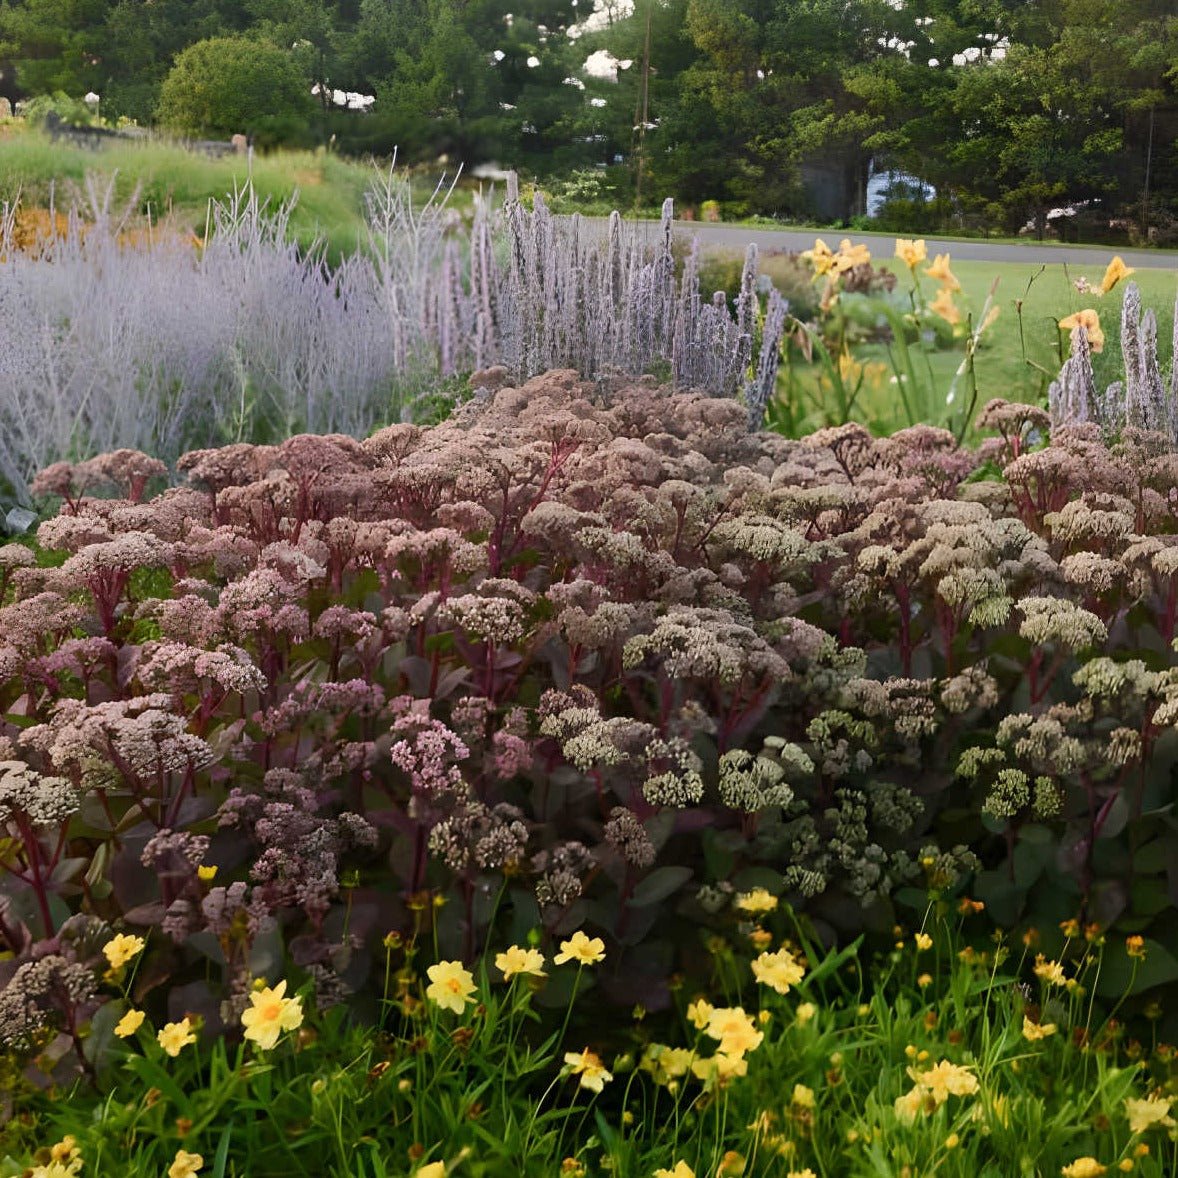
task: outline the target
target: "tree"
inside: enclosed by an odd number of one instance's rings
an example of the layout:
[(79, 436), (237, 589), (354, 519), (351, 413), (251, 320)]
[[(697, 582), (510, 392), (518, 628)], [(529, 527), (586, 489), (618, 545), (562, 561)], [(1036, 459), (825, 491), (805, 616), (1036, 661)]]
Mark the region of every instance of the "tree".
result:
[(15, 4), (5, 0), (0, 6), (0, 57), (11, 59), (15, 64), (19, 86), (33, 95), (62, 91), (77, 99), (100, 82), (105, 48), (104, 21), (112, 4), (111, 0), (23, 0)]
[(305, 131), (314, 106), (304, 75), (289, 53), (270, 43), (239, 37), (204, 39), (180, 53), (163, 85), (157, 115), (162, 125), (181, 133), (229, 137), (237, 132), (260, 135), (265, 139), (298, 139)]

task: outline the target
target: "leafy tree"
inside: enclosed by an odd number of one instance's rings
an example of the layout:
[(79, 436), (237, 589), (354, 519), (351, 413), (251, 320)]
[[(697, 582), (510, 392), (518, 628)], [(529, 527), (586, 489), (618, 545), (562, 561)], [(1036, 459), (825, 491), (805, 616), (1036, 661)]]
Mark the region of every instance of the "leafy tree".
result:
[(19, 86), (33, 94), (49, 94), (60, 90), (77, 98), (100, 83), (103, 75), (102, 60), (105, 50), (105, 19), (112, 5), (110, 0), (4, 0), (0, 5), (0, 58), (9, 58), (15, 65)]
[(181, 133), (202, 134), (227, 137), (237, 133), (254, 133), (270, 139), (295, 139), (304, 129), (314, 106), (305, 79), (291, 54), (269, 43), (240, 37), (207, 38), (180, 53), (163, 85), (157, 114), (162, 125)]

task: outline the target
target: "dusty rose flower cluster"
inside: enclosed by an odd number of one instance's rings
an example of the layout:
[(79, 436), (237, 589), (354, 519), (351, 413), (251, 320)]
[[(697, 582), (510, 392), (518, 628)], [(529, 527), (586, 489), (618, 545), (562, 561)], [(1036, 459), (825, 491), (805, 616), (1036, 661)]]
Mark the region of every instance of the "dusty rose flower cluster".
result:
[[(588, 921), (614, 943), (599, 982), (613, 999), (658, 1007), (687, 930), (716, 917), (716, 898), (747, 866), (777, 873), (779, 891), (828, 930), (888, 926), (899, 886), (990, 889), (1000, 919), (1019, 920), (1035, 900), (1007, 871), (1023, 840), (1056, 841), (1060, 854), (1035, 856), (1042, 874), (1072, 872), (1094, 919), (1115, 920), (1118, 890), (1102, 885), (1098, 839), (1158, 837), (1149, 812), (1164, 802), (1178, 691), (1172, 644), (1178, 612), (1178, 465), (1145, 434), (1109, 447), (1090, 426), (1064, 427), (1041, 449), (1042, 412), (993, 401), (981, 419), (997, 436), (972, 453), (931, 427), (876, 440), (856, 425), (823, 431), (801, 442), (749, 432), (737, 402), (659, 389), (652, 380), (586, 383), (568, 371), (497, 389), (437, 427), (392, 426), (363, 441), (333, 435), (189, 453), (178, 464), (186, 483), (145, 496), (158, 467), (132, 453), (50, 468), (38, 485), (62, 500), (31, 546), (0, 546), (0, 820), (21, 849), (6, 862), (0, 895), (35, 902), (0, 906), (5, 979), (57, 938), (59, 902), (141, 932), (209, 1025), (241, 1008), (254, 946), (281, 944), (329, 1003), (363, 987), (383, 935), (433, 919), (444, 954), (473, 956), (509, 917), (555, 938)], [(123, 498), (91, 497), (98, 475)]]

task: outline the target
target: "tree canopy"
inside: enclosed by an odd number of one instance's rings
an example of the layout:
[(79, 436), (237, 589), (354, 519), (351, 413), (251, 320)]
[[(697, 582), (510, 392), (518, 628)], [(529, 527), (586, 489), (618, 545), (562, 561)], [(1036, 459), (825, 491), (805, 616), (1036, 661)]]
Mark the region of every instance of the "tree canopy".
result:
[[(623, 200), (640, 183), (644, 196), (727, 202), (732, 211), (792, 215), (813, 212), (815, 176), (831, 190), (827, 214), (849, 218), (863, 211), (868, 170), (895, 169), (935, 186), (938, 201), (911, 214), (928, 220), (945, 212), (1012, 229), (1060, 204), (1096, 200), (1112, 216), (1178, 225), (1178, 22), (1171, 0), (595, 0), (567, 0), (0, 0), (0, 62), (11, 62), (23, 93), (101, 94), (104, 115), (223, 133), (261, 119), (289, 141), (335, 142), (344, 150), (388, 152), (396, 143), (408, 157), (493, 161), (550, 176), (603, 168)], [(375, 95), (370, 114), (342, 110), (332, 96), (341, 91)], [(231, 78), (215, 100), (209, 96), (219, 77)]]

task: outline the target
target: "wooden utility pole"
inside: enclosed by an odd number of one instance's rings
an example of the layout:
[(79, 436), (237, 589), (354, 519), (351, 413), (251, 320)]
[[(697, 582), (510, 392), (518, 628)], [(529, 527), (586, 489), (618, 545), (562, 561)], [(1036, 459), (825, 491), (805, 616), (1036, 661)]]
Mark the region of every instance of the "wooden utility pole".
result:
[(641, 76), (635, 114), (635, 131), (637, 142), (635, 151), (636, 167), (635, 194), (634, 208), (636, 213), (640, 210), (644, 162), (644, 150), (645, 136), (649, 120), (649, 86), (651, 35), (651, 12), (653, 0), (647, 0), (647, 6)]
[(1141, 231), (1143, 242), (1148, 242), (1148, 211), (1154, 125), (1155, 108), (1151, 105), (1149, 113), (1149, 123), (1142, 203), (1142, 218)]

